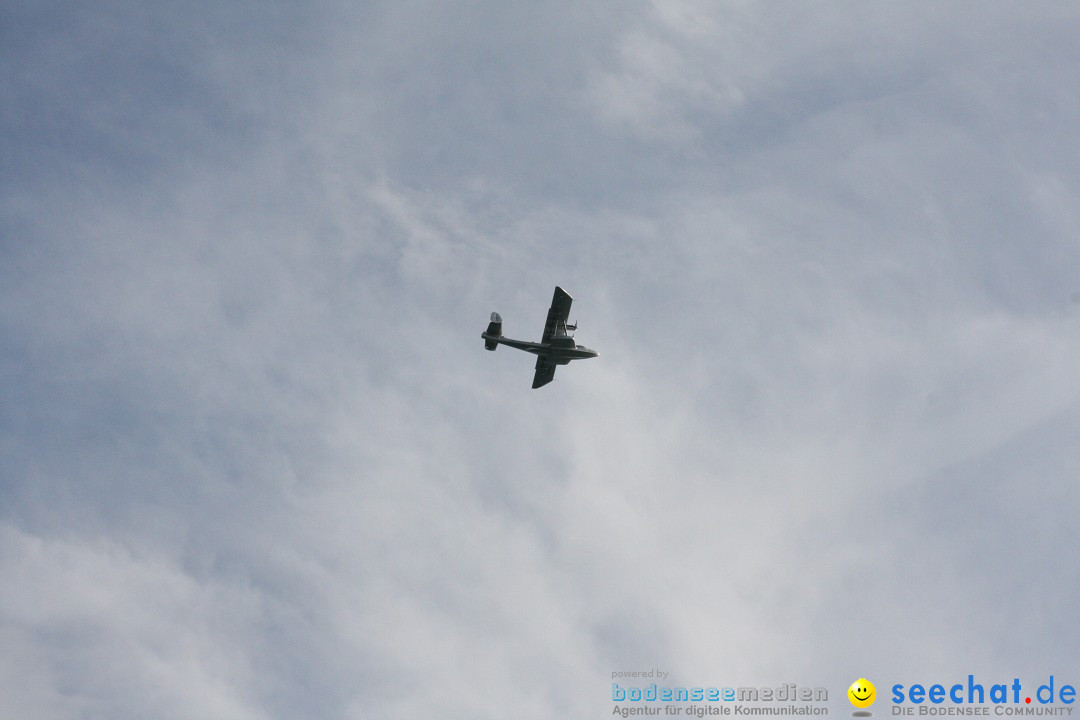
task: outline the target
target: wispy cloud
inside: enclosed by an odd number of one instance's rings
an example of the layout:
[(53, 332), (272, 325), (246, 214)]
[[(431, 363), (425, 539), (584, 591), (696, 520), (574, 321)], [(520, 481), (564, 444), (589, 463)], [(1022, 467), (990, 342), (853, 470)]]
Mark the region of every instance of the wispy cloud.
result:
[[(517, 7), (412, 3), (291, 7), (34, 4), (3, 10), (0, 214), (0, 635), (11, 650), (0, 663), (0, 711), (51, 717), (546, 717), (604, 712), (611, 671), (663, 665), (682, 681), (848, 685), (853, 675), (980, 671), (1045, 675), (1071, 668), (1076, 488), (1080, 310), (1077, 127), (1075, 11), (1059, 8), (839, 4), (815, 9), (687, 2)], [(580, 339), (602, 355), (560, 370), (553, 386), (530, 391), (531, 357), (506, 349), (483, 353), (478, 335), (492, 309), (522, 338), (539, 335), (553, 284), (573, 292)]]

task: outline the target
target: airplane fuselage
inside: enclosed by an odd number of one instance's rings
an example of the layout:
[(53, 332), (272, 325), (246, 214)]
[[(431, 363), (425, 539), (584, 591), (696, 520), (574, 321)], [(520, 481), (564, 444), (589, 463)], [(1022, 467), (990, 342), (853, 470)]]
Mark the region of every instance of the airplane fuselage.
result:
[(509, 338), (482, 333), (483, 339), (505, 345), (547, 358), (559, 365), (564, 365), (575, 359), (584, 359), (598, 357), (598, 352), (581, 345), (577, 345), (571, 337), (562, 337), (556, 338), (550, 343), (544, 343), (516, 340)]

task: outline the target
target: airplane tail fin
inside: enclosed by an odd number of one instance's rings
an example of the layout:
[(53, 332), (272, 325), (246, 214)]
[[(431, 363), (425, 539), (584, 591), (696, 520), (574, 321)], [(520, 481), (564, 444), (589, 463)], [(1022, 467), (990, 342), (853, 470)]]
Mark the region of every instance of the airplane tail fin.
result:
[[(501, 316), (496, 312), (492, 312), (490, 321), (485, 335), (490, 336), (501, 337), (502, 333), (502, 323)], [(485, 349), (492, 351), (497, 350), (498, 344), (497, 340), (485, 338)]]

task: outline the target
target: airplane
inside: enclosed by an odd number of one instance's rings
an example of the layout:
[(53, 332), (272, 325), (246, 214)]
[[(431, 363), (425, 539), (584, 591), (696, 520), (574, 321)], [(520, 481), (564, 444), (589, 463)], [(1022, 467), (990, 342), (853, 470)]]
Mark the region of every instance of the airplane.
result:
[(556, 286), (540, 343), (509, 339), (502, 336), (502, 318), (497, 312), (492, 312), (487, 331), (480, 336), (485, 340), (485, 348), (490, 351), (495, 351), (500, 343), (505, 345), (538, 355), (532, 387), (535, 389), (552, 382), (557, 365), (566, 365), (572, 360), (598, 357), (598, 352), (576, 344), (569, 331), (576, 331), (577, 325), (566, 324), (573, 298), (560, 287)]

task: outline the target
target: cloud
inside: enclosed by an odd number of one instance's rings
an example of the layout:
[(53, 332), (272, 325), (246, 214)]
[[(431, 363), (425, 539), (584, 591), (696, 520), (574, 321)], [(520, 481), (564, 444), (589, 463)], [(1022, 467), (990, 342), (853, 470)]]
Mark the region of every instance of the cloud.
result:
[[(160, 9), (117, 3), (90, 13), (64, 4), (6, 9), (2, 117), (6, 170), (0, 195), (0, 444), (5, 460), (0, 480), (0, 632), (19, 659), (0, 664), (0, 694), (8, 714), (211, 717), (478, 717), (606, 714), (610, 672), (661, 666), (681, 682), (847, 686), (851, 679), (977, 672), (1037, 678), (1069, 668), (1072, 565), (1078, 335), (1075, 99), (1061, 89), (1076, 72), (1072, 11), (838, 5), (816, 10), (669, 2), (521, 8), (426, 3)], [(530, 391), (531, 358), (511, 350), (482, 353), (478, 335), (492, 309), (502, 312), (508, 335), (536, 337), (555, 283), (571, 291), (581, 340), (602, 355), (560, 370), (553, 386)]]

